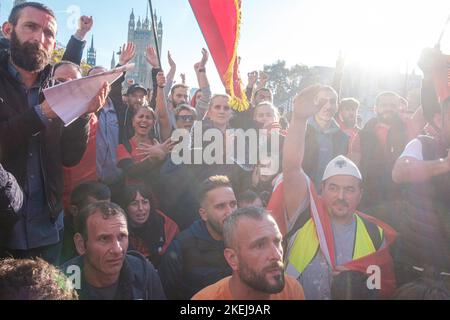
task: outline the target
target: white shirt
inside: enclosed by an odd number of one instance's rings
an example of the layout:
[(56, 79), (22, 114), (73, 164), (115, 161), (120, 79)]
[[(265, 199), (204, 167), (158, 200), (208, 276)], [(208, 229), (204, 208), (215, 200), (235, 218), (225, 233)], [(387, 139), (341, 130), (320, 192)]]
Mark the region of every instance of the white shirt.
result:
[(422, 147), (422, 142), (418, 139), (414, 139), (408, 143), (403, 152), (399, 158), (408, 157), (410, 157), (416, 159), (420, 161), (423, 161)]

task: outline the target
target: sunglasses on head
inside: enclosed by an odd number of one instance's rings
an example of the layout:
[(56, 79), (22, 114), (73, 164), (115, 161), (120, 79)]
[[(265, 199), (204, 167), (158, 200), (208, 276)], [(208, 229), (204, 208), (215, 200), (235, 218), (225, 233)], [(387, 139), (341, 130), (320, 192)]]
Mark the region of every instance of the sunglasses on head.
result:
[(195, 119), (196, 118), (192, 115), (178, 115), (177, 117), (176, 115), (176, 120), (181, 120), (187, 122), (193, 122)]

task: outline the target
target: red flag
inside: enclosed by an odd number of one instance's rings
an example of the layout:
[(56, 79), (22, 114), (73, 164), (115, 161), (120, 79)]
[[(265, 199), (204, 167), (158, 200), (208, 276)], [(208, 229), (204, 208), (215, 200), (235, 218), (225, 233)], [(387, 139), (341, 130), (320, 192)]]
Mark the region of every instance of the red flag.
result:
[(241, 15), (241, 0), (189, 0), (190, 4), (195, 15), (217, 69), (227, 92), (232, 98), (230, 104), (232, 108), (238, 111), (245, 111), (249, 106), (242, 83), (240, 79), (238, 68), (239, 63), (238, 60), (237, 52)]
[[(369, 266), (375, 266), (379, 268), (381, 277), (381, 294), (382, 298), (389, 298), (394, 292), (396, 285), (395, 276), (392, 257), (389, 252), (390, 245), (395, 241), (397, 234), (393, 228), (379, 220), (373, 217), (357, 212), (359, 216), (377, 225), (383, 229), (384, 233), (385, 242), (383, 247), (373, 253), (358, 259), (350, 261), (342, 266), (347, 269), (367, 273)], [(310, 197), (310, 205), (311, 217), (315, 223), (317, 237), (319, 241), (321, 251), (331, 267), (334, 271), (336, 266), (335, 260), (334, 247), (334, 239), (329, 215), (322, 201), (315, 191), (314, 187), (308, 177), (308, 186)], [(268, 208), (278, 225), (283, 236), (287, 233), (287, 229), (285, 216), (284, 195), (284, 189), (281, 175), (277, 181), (269, 203)]]

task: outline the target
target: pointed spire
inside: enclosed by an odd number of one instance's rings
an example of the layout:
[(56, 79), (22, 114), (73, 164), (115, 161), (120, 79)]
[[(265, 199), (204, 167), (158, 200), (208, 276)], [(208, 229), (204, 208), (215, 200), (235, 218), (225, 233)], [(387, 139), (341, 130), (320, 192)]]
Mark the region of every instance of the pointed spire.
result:
[(130, 20), (134, 20), (135, 16), (134, 15), (134, 8), (132, 8), (132, 12), (130, 16)]
[(114, 69), (116, 65), (115, 56), (115, 52), (113, 51), (111, 63), (111, 69)]
[(137, 29), (141, 29), (141, 19), (139, 15), (138, 21), (136, 25)]
[(146, 17), (143, 23), (142, 28), (145, 30), (149, 30), (150, 26), (149, 18), (148, 13), (149, 9), (148, 6), (148, 2), (147, 5)]
[(161, 29), (162, 29), (163, 25), (162, 24), (162, 18), (160, 15), (159, 23), (158, 24), (158, 28)]
[(96, 64), (96, 51), (94, 47), (94, 39), (92, 34), (91, 42), (91, 46), (88, 50), (87, 57), (87, 63), (92, 66), (95, 66)]

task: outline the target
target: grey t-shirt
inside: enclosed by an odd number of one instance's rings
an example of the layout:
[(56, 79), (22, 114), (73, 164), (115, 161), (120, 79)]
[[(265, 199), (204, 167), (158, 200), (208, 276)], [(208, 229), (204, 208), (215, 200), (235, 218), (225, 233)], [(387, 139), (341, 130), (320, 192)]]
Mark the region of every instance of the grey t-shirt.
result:
[[(330, 291), (332, 278), (332, 269), (328, 264), (320, 249), (319, 249), (316, 255), (300, 276), (298, 280), (302, 284), (306, 299), (311, 300), (329, 300), (331, 297)], [(335, 246), (335, 259), (338, 266), (352, 260), (356, 229), (356, 221), (354, 217), (351, 223), (347, 225), (336, 224), (332, 222), (332, 226)]]

